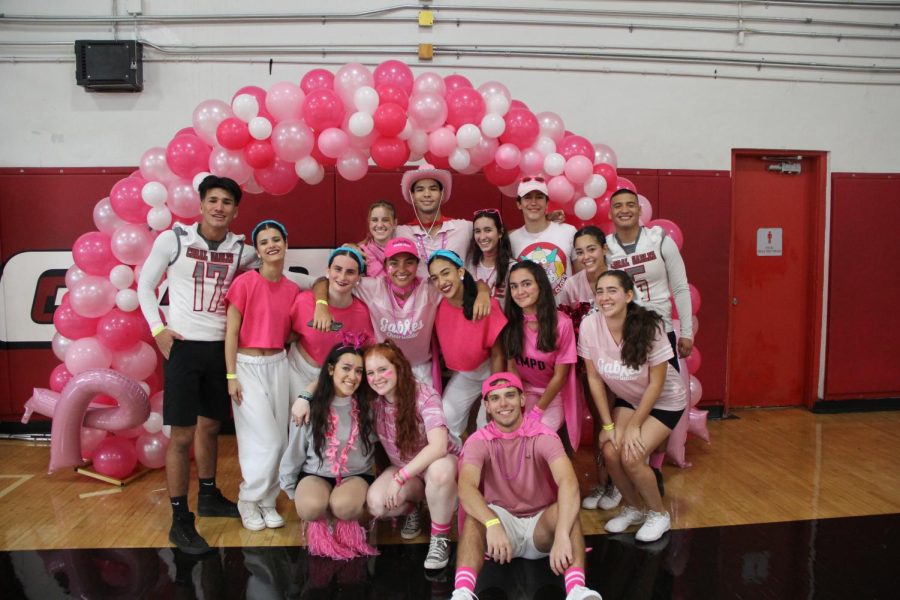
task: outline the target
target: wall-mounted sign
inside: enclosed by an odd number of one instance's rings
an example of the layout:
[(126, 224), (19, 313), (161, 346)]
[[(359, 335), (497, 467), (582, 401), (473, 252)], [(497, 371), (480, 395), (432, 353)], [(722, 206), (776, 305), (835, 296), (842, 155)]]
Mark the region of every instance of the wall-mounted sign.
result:
[(783, 228), (761, 228), (757, 230), (757, 256), (782, 256), (782, 238)]

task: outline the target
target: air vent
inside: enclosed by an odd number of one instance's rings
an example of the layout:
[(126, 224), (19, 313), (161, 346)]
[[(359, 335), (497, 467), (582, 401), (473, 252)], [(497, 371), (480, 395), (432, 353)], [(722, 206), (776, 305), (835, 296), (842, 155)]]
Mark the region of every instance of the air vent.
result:
[(76, 64), (76, 83), (91, 91), (114, 92), (138, 92), (143, 90), (142, 43), (133, 41), (87, 40), (77, 40), (75, 44)]

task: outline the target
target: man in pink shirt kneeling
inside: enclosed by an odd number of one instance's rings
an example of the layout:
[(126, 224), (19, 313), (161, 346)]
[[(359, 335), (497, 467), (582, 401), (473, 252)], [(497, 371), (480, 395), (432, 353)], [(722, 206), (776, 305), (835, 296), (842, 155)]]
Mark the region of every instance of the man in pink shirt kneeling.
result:
[(463, 449), (459, 479), (459, 500), (467, 515), (459, 539), (453, 600), (475, 600), (475, 583), (486, 556), (500, 564), (508, 563), (514, 558), (540, 559), (548, 556), (554, 574), (565, 576), (566, 600), (601, 600), (601, 594), (584, 586), (585, 547), (579, 516), (580, 500), (576, 475), (557, 434), (534, 418), (522, 416), (525, 403), (522, 383), (514, 373), (500, 372), (489, 377), (482, 386), (483, 401), (491, 422), (468, 438)]

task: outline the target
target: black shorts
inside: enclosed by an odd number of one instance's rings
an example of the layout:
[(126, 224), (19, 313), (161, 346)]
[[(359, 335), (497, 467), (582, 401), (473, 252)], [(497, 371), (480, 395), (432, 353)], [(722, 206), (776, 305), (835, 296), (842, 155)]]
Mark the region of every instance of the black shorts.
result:
[[(298, 482), (306, 477), (317, 477), (329, 483), (334, 488), (337, 484), (336, 478), (323, 476), (305, 472), (301, 472), (298, 478)], [(375, 479), (374, 475), (368, 473), (349, 475), (341, 479), (344, 481), (352, 477), (358, 477), (364, 480), (367, 484), (371, 486)]]
[(164, 424), (176, 426), (188, 427), (196, 425), (198, 416), (223, 421), (229, 419), (230, 399), (228, 391), (224, 353), (224, 341), (213, 342), (181, 340), (175, 339), (169, 357), (164, 366), (164, 393), (163, 414)]
[[(685, 409), (675, 411), (658, 409), (653, 408), (649, 414), (670, 430), (673, 430), (678, 423)], [(619, 407), (625, 408), (634, 411), (635, 407), (628, 402), (620, 398), (616, 398), (614, 404), (614, 408)]]
[(679, 361), (677, 345), (677, 337), (674, 331), (672, 332), (667, 332), (668, 339), (673, 350), (674, 355), (668, 362), (673, 365), (676, 371), (680, 373)]

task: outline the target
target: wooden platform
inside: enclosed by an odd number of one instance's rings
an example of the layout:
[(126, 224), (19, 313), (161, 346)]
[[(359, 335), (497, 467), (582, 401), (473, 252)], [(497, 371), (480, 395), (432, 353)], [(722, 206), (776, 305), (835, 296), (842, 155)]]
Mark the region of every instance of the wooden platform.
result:
[[(667, 501), (675, 529), (883, 514), (900, 512), (900, 472), (896, 465), (900, 450), (900, 412), (818, 415), (797, 409), (736, 412), (737, 419), (710, 422), (711, 446), (695, 439), (688, 442), (688, 457), (694, 467), (684, 470), (669, 465), (665, 466)], [(113, 487), (68, 471), (46, 475), (50, 445), (4, 440), (0, 444), (3, 460), (0, 469), (0, 550), (155, 547), (166, 547), (171, 514), (162, 470), (152, 472), (125, 487)], [(247, 532), (237, 519), (199, 519), (198, 528), (212, 546), (224, 547), (259, 546), (290, 546), (302, 543), (297, 517), (287, 496), (280, 496), (278, 505), (288, 524), (282, 529)], [(240, 476), (233, 436), (222, 437), (218, 483), (228, 496), (235, 499)], [(585, 491), (592, 485), (591, 456), (583, 449), (576, 458), (576, 469)], [(602, 511), (581, 511), (586, 533), (599, 533), (610, 514)], [(398, 531), (382, 522), (376, 532), (378, 544), (401, 542)], [(191, 506), (196, 506), (196, 478), (192, 482)]]

